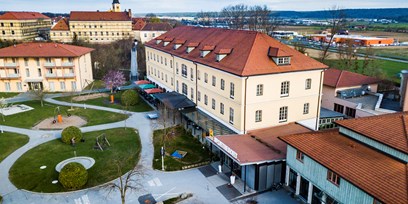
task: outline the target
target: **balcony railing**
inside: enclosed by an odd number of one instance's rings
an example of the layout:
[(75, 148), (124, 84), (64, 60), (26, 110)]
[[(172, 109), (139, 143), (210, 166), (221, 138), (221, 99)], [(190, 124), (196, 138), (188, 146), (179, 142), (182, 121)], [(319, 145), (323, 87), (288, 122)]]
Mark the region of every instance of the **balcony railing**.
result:
[(44, 65), (44, 67), (55, 67), (55, 63), (53, 62), (45, 62)]
[(74, 65), (74, 63), (72, 62), (63, 62), (62, 65), (64, 67), (73, 67)]
[(18, 66), (17, 63), (6, 63), (5, 62), (4, 67), (9, 68), (16, 68)]
[(46, 73), (45, 77), (48, 78), (55, 78), (58, 76), (56, 74)]
[(62, 75), (58, 75), (54, 73), (54, 74), (47, 73), (45, 76), (47, 78), (74, 78), (75, 76), (75, 74), (73, 73), (67, 73)]
[(21, 77), (21, 75), (19, 74), (9, 74), (5, 76), (1, 75), (3, 76), (0, 76), (1, 79), (17, 79)]
[(62, 75), (65, 77), (63, 78), (74, 78), (75, 76), (75, 74), (73, 73), (70, 73)]

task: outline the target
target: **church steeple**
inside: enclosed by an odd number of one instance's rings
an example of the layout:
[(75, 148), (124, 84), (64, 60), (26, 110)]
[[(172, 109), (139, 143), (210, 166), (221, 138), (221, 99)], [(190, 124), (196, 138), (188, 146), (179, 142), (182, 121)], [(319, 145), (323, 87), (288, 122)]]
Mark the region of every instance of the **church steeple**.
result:
[(112, 5), (112, 11), (115, 12), (120, 12), (121, 11), (120, 6), (119, 0), (113, 0)]

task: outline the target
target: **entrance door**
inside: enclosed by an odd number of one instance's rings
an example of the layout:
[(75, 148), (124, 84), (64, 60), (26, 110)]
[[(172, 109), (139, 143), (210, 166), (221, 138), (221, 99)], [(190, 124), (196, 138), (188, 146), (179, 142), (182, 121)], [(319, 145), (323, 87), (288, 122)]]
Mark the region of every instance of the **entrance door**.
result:
[(30, 90), (42, 90), (43, 88), (42, 82), (30, 82), (29, 85)]
[(308, 181), (302, 177), (301, 178), (300, 189), (300, 193), (299, 193), (302, 198), (306, 200), (307, 200), (308, 194), (309, 181)]

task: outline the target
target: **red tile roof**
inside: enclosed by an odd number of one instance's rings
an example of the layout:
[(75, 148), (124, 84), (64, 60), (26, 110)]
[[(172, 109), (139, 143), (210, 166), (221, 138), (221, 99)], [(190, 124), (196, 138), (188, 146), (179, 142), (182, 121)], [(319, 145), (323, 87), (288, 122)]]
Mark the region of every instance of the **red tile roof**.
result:
[(287, 53), (283, 50), (275, 47), (270, 47), (268, 52), (268, 56), (273, 57), (290, 57), (291, 55)]
[(5, 47), (7, 48), (0, 49), (0, 57), (78, 57), (83, 55), (89, 53), (95, 49), (90, 48), (70, 45), (65, 44), (53, 43), (22, 43), (24, 44), (19, 44), (15, 46)]
[[(233, 30), (214, 28), (205, 28), (185, 26), (183, 27), (177, 27), (160, 36), (186, 39), (186, 44), (174, 51), (172, 44), (163, 47), (163, 43), (156, 44), (155, 40), (146, 43), (146, 46), (159, 50), (199, 63), (237, 75), (242, 76), (246, 76), (267, 74), (298, 71), (323, 69), (327, 68), (327, 66), (281, 43), (265, 34), (253, 31)], [(278, 48), (288, 54), (292, 56), (290, 65), (277, 66), (272, 59), (267, 55), (270, 47)], [(221, 49), (227, 48), (235, 50), (232, 53), (219, 62), (216, 61), (216, 53)], [(215, 50), (202, 59), (200, 56), (200, 50), (206, 45), (216, 45)], [(195, 49), (189, 53), (185, 52), (186, 45), (192, 42), (201, 44)]]
[(69, 27), (68, 20), (65, 18), (61, 18), (51, 29), (51, 30), (56, 31), (69, 31)]
[(403, 113), (398, 113), (367, 117), (360, 118), (349, 120), (335, 121), (338, 125), (346, 128), (370, 138), (379, 142), (386, 145), (408, 154), (408, 111)]
[(70, 21), (129, 21), (133, 20), (129, 16), (127, 12), (101, 12), (83, 11), (71, 11), (70, 16)]
[(238, 158), (237, 159), (240, 164), (261, 163), (269, 161), (277, 160), (281, 160), (286, 158), (286, 144), (277, 138), (283, 135), (288, 135), (309, 132), (312, 131), (300, 125), (294, 123), (290, 123), (290, 124), (268, 128), (256, 130), (252, 131), (247, 134), (243, 135), (230, 135), (216, 136), (216, 138), (226, 145), (232, 150), (237, 153)]
[(384, 203), (403, 204), (407, 204), (408, 198), (408, 168), (407, 164), (398, 161), (347, 137), (340, 134), (337, 129), (335, 130), (296, 135), (284, 136), (280, 137), (283, 141), (297, 149), (317, 162), (338, 174), (344, 179), (348, 181)]
[(148, 23), (141, 29), (144, 31), (168, 31), (172, 29), (172, 26), (168, 23)]
[(0, 20), (24, 20), (41, 19), (50, 19), (49, 17), (42, 14), (38, 12), (8, 12), (0, 16)]
[(336, 88), (350, 87), (368, 84), (375, 84), (381, 81), (381, 80), (376, 78), (367, 76), (360, 74), (344, 70), (340, 70), (332, 68), (325, 70), (324, 79), (324, 85)]
[(132, 18), (132, 30), (141, 30), (146, 24), (145, 20), (142, 18)]

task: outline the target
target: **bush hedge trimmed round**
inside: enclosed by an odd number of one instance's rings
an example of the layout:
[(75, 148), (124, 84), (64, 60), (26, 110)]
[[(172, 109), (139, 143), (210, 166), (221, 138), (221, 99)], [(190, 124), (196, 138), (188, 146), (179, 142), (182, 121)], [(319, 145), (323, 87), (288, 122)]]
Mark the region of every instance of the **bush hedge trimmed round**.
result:
[(69, 190), (76, 190), (80, 189), (87, 183), (88, 179), (88, 173), (84, 166), (79, 163), (75, 162), (71, 162), (71, 163), (66, 164), (62, 169), (59, 175), (58, 181), (61, 183), (63, 187)]
[(139, 103), (139, 97), (138, 93), (134, 90), (126, 90), (121, 96), (121, 101), (122, 105), (129, 106), (133, 106)]
[(67, 144), (71, 144), (71, 139), (74, 138), (75, 142), (79, 142), (82, 138), (83, 137), (82, 134), (81, 130), (77, 127), (73, 126), (68, 126), (70, 127), (66, 127), (62, 132), (61, 138), (62, 142), (66, 143)]

